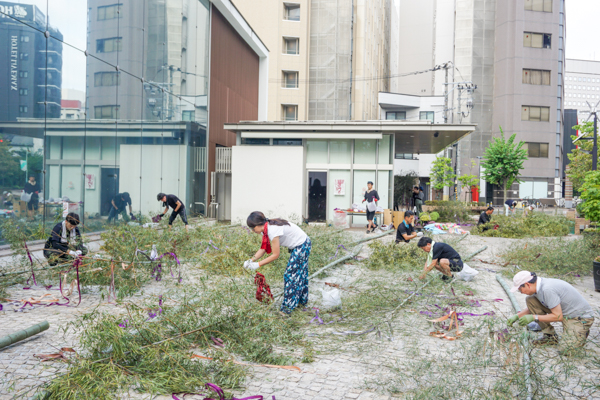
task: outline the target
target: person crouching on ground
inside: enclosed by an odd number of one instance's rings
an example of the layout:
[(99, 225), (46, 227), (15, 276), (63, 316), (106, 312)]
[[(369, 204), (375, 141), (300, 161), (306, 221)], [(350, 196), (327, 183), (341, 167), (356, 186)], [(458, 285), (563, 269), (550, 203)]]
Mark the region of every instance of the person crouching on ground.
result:
[(363, 202), (367, 201), (366, 213), (367, 217), (368, 224), (367, 228), (367, 234), (375, 230), (375, 226), (373, 222), (376, 211), (377, 204), (376, 202), (380, 200), (380, 198), (376, 190), (373, 189), (373, 182), (369, 181), (367, 184), (368, 190), (365, 192)]
[(43, 254), (48, 260), (49, 265), (56, 265), (60, 262), (66, 262), (72, 257), (78, 257), (87, 254), (87, 248), (83, 245), (81, 235), (78, 226), (80, 222), (78, 213), (69, 213), (64, 221), (55, 225), (48, 239), (45, 244)]
[[(280, 247), (287, 247), (291, 254), (284, 275), (284, 297), (281, 307), (281, 314), (289, 315), (298, 305), (306, 306), (308, 299), (308, 263), (312, 245), (309, 237), (299, 226), (282, 219), (267, 219), (263, 213), (257, 211), (250, 214), (247, 219), (247, 226), (256, 233), (262, 233), (263, 238), (261, 247), (252, 258), (244, 263), (244, 267), (251, 270), (255, 270), (278, 259), (280, 255)], [(266, 259), (257, 262), (265, 253), (270, 254)]]
[(186, 231), (189, 232), (189, 227), (186, 212), (185, 206), (177, 196), (171, 194), (167, 195), (163, 193), (159, 193), (157, 196), (157, 200), (163, 203), (164, 208), (165, 206), (164, 212), (160, 216), (161, 218), (165, 216), (170, 206), (173, 210), (169, 218), (169, 230), (171, 230), (173, 222), (177, 218), (178, 214), (185, 225)]
[(543, 333), (543, 338), (532, 342), (535, 345), (554, 345), (559, 344), (559, 339), (551, 322), (561, 322), (563, 326), (563, 340), (561, 344), (561, 354), (578, 347), (583, 347), (589, 334), (590, 329), (594, 322), (592, 307), (574, 287), (563, 280), (537, 277), (535, 273), (527, 271), (520, 271), (514, 276), (511, 291), (527, 295), (526, 302), (527, 308), (507, 319), (509, 327), (518, 321), (520, 326), (526, 326), (534, 321), (538, 323)]
[(437, 243), (428, 237), (422, 237), (417, 244), (419, 248), (428, 253), (428, 255), (423, 273), (419, 277), (419, 279), (425, 279), (426, 275), (434, 268), (441, 272), (443, 280), (449, 280), (453, 278), (452, 272), (460, 272), (463, 268), (463, 263), (461, 257), (456, 250), (446, 243)]
[(509, 199), (504, 203), (505, 215), (505, 216), (509, 216), (509, 212), (514, 212), (516, 205), (517, 207), (517, 202)]
[[(491, 215), (492, 215), (494, 211), (494, 207), (489, 206), (486, 211), (482, 212), (480, 215), (477, 226), (482, 225), (488, 224), (491, 220)], [(483, 227), (483, 232), (491, 228), (488, 227)]]
[(404, 221), (399, 224), (397, 231), (396, 239), (396, 243), (402, 243), (400, 242), (408, 243), (412, 238), (419, 237), (423, 236), (422, 232), (415, 232), (414, 226), (412, 225), (414, 221), (414, 213), (411, 211), (406, 211), (404, 214)]

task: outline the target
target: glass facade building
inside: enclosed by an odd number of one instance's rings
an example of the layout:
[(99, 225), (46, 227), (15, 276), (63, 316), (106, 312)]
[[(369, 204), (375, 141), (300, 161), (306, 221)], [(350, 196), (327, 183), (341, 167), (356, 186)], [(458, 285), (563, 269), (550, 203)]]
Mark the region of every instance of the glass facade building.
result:
[[(0, 2), (0, 160), (0, 192), (2, 196), (2, 213), (50, 224), (61, 214), (66, 201), (72, 210), (77, 210), (88, 230), (105, 225), (115, 196), (126, 191), (130, 194), (134, 214), (156, 214), (161, 208), (155, 197), (160, 192), (176, 194), (185, 204), (190, 215), (206, 213), (208, 174), (214, 170), (214, 147), (234, 145), (223, 133), (223, 119), (258, 119), (259, 57), (244, 34), (253, 30), (241, 25), (235, 28), (231, 24), (231, 12), (238, 12), (227, 0), (150, 0), (130, 1), (108, 0), (71, 0), (56, 2), (49, 0), (29, 0), (25, 2)], [(40, 203), (35, 215), (27, 215), (27, 204), (18, 200), (30, 175), (38, 181)], [(254, 75), (237, 77), (234, 69), (224, 78), (217, 73), (211, 82), (211, 68), (220, 72), (222, 64), (240, 64)], [(210, 125), (209, 93), (211, 88), (219, 93), (227, 91), (228, 96), (216, 95), (216, 109), (228, 108), (226, 116), (216, 115)], [(228, 101), (238, 101), (242, 106), (230, 110)], [(216, 42), (230, 41), (210, 51)], [(61, 114), (61, 102), (70, 112)], [(81, 104), (81, 110), (73, 110), (73, 104)]]

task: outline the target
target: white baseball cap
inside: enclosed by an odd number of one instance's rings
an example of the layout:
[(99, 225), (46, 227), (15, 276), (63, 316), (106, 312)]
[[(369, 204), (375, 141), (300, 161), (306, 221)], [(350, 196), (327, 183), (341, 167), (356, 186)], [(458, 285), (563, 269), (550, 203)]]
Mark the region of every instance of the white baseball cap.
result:
[(521, 285), (527, 283), (532, 280), (534, 276), (531, 272), (527, 271), (520, 271), (514, 276), (513, 280), (513, 284), (514, 286), (510, 289), (513, 293), (518, 291)]

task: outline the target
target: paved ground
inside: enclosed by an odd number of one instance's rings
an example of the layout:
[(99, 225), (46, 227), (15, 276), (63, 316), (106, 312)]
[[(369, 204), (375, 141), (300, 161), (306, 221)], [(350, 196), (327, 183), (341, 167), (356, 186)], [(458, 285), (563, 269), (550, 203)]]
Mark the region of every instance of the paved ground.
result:
[[(387, 399), (392, 397), (382, 392), (379, 383), (388, 381), (392, 378), (389, 366), (397, 362), (409, 362), (415, 345), (425, 354), (458, 348), (459, 342), (442, 341), (428, 336), (428, 326), (423, 317), (408, 310), (393, 326), (398, 335), (391, 340), (377, 336), (375, 332), (364, 336), (356, 346), (340, 345), (339, 351), (317, 354), (313, 363), (300, 365), (302, 372), (257, 367), (253, 368), (245, 390), (234, 394), (239, 397), (261, 394), (270, 400), (274, 396), (277, 400), (290, 399)], [(31, 339), (0, 351), (0, 399), (28, 399), (27, 391), (52, 376), (62, 364), (56, 362), (42, 363), (32, 355), (42, 353), (54, 353), (62, 347), (77, 347), (76, 338), (71, 334), (62, 332), (68, 323), (100, 304), (101, 308), (118, 311), (114, 305), (102, 304), (100, 297), (92, 292), (83, 296), (82, 304), (78, 307), (57, 307), (39, 308), (15, 313), (12, 306), (6, 306), (0, 313), (0, 335), (6, 335), (44, 320), (48, 321), (51, 326), (49, 330)], [(472, 283), (482, 299), (503, 298), (502, 302), (485, 302), (480, 312), (495, 311), (499, 317), (512, 314), (512, 308), (505, 293), (496, 281), (492, 265), (474, 261), (468, 264), (482, 271)], [(488, 250), (475, 258), (490, 262), (497, 261), (498, 252), (509, 243), (511, 239), (469, 237), (461, 242), (461, 250), (467, 254), (488, 244)], [(359, 266), (346, 265), (331, 272), (331, 277), (327, 280), (346, 285), (351, 284), (361, 272)], [(600, 293), (594, 292), (592, 278), (586, 278), (575, 284), (596, 309), (600, 310)], [(14, 287), (8, 292), (12, 299), (20, 299), (40, 296), (47, 293), (58, 295), (57, 291), (41, 289), (30, 290)], [(596, 344), (596, 350), (600, 341), (599, 324), (597, 319), (590, 337)], [(318, 301), (318, 290), (320, 283), (311, 283), (311, 302)], [(149, 400), (149, 396), (132, 394), (126, 398)], [(154, 282), (145, 292), (149, 294), (159, 289)], [(334, 328), (318, 327), (314, 332), (321, 333)], [(584, 372), (598, 377), (600, 371), (591, 370)], [(171, 395), (154, 397), (159, 400), (171, 399)], [(524, 307), (524, 296), (517, 295), (519, 301)], [(475, 319), (466, 320), (467, 324), (475, 323)], [(367, 256), (369, 251), (365, 249), (361, 255)], [(391, 236), (382, 240), (389, 241), (394, 240)], [(412, 333), (406, 336), (407, 329)]]

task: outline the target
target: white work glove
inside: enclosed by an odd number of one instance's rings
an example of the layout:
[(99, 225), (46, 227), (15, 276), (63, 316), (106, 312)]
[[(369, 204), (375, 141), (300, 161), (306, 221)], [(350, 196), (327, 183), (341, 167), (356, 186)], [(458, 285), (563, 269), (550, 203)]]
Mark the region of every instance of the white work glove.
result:
[(246, 269), (253, 270), (253, 271), (258, 269), (260, 266), (258, 262), (254, 262), (250, 261), (247, 265), (245, 264), (244, 266)]
[(78, 250), (74, 252), (78, 255), (76, 256), (81, 256), (82, 255), (82, 251), (81, 250)]
[(69, 249), (68, 254), (73, 257), (77, 257), (77, 253), (74, 251), (70, 250)]
[(423, 233), (421, 232), (417, 232), (417, 237), (422, 237), (423, 235)]
[(251, 259), (247, 260), (246, 260), (243, 265), (244, 268), (248, 268), (249, 264), (253, 262), (252, 261)]

